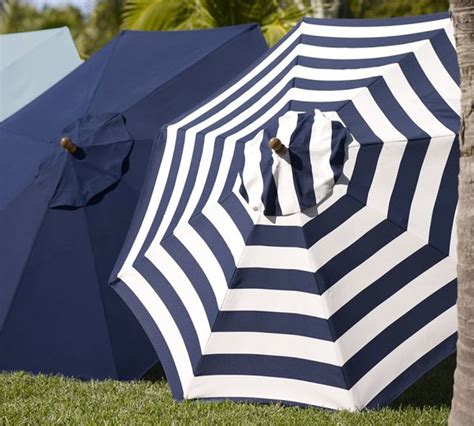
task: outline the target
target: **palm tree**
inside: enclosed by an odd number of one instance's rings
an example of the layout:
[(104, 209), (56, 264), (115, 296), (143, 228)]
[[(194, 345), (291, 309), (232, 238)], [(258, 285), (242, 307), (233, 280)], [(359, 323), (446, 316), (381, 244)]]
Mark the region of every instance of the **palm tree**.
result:
[(474, 4), (474, 0), (451, 0), (450, 4), (453, 17), (461, 76), (461, 114), (460, 145), (461, 151), (459, 185), (459, 203), (457, 216), (458, 248), (458, 325), (457, 364), (454, 376), (454, 392), (449, 420), (450, 425), (474, 425), (474, 270), (474, 156)]
[(123, 27), (130, 29), (157, 30), (209, 28), (255, 22), (260, 24), (265, 37), (269, 45), (273, 45), (293, 26), (304, 16), (311, 13), (311, 8), (306, 0), (186, 0), (179, 1), (158, 0), (127, 0), (123, 10)]

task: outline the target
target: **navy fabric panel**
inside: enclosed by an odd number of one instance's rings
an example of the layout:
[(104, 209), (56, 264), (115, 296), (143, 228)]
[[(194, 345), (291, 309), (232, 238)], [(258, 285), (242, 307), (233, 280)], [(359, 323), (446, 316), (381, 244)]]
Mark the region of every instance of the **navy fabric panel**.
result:
[(251, 288), (264, 289), (287, 290), (307, 292), (313, 294), (319, 294), (315, 279), (314, 274), (309, 272), (294, 270), (262, 268), (238, 268), (236, 271), (232, 281), (231, 288)]
[[(114, 360), (119, 378), (128, 380), (140, 377), (153, 365), (157, 362), (156, 354), (142, 328), (135, 317), (126, 305), (108, 284), (109, 276), (127, 233), (127, 227), (133, 215), (138, 196), (139, 195), (122, 180), (116, 187), (92, 199), (89, 205), (83, 209), (87, 223), (87, 228), (83, 231), (88, 233), (91, 244), (95, 273), (104, 311), (104, 320), (107, 325), (108, 337), (103, 336), (104, 340), (109, 340), (114, 356)], [(75, 258), (71, 259), (72, 264), (69, 270), (79, 269), (83, 267), (82, 255), (76, 254)], [(55, 278), (67, 281), (67, 273), (65, 269), (60, 275), (56, 270)], [(60, 232), (67, 238), (68, 229), (63, 227)], [(76, 251), (81, 252), (86, 249), (78, 244)]]
[[(108, 334), (101, 294), (98, 285), (93, 255), (91, 251), (87, 220), (83, 210), (72, 211), (49, 209), (43, 217), (43, 222), (22, 272), (22, 276), (0, 338), (0, 370), (26, 370), (34, 373), (61, 374), (85, 379), (98, 378), (119, 378)], [(58, 269), (66, 273), (67, 279), (57, 280)], [(76, 264), (80, 260), (80, 267)]]
[(323, 291), (328, 289), (344, 276), (360, 264), (401, 234), (403, 230), (386, 220), (366, 232), (363, 236), (344, 250), (341, 251), (323, 266), (317, 270), (315, 275), (318, 283)]
[(185, 344), (192, 365), (196, 367), (201, 357), (201, 352), (197, 334), (189, 315), (181, 300), (171, 285), (156, 267), (145, 257), (134, 263), (135, 268), (152, 286), (154, 290), (160, 297), (174, 319)]
[(175, 235), (171, 235), (162, 241), (161, 245), (173, 258), (179, 265), (190, 281), (203, 304), (205, 310), (210, 324), (213, 322), (218, 311), (217, 301), (211, 286), (201, 266), (199, 265), (186, 248)]
[(444, 258), (443, 254), (429, 246), (424, 246), (412, 255), (408, 257), (352, 298), (349, 302), (332, 315), (329, 320), (336, 339), (341, 336), (366, 315), (380, 304), (387, 300), (394, 294)]
[(217, 332), (232, 331), (242, 331), (289, 334), (309, 337), (331, 341), (333, 340), (329, 329), (328, 321), (320, 318), (297, 314), (254, 311), (221, 311), (218, 316), (216, 321), (213, 326), (213, 331)]
[(344, 364), (343, 368), (348, 381), (349, 386), (352, 386), (360, 380), (363, 376), (368, 371), (382, 359), (408, 338), (445, 311), (456, 304), (456, 281), (454, 280), (437, 291), (389, 326), (364, 347), (348, 361)]
[(200, 364), (196, 372), (196, 376), (217, 375), (249, 375), (286, 378), (310, 382), (323, 384), (340, 388), (347, 389), (342, 372), (342, 368), (329, 364), (301, 359), (278, 356), (237, 354), (214, 354), (210, 355), (204, 355)]
[(433, 210), (430, 229), (429, 239), (429, 243), (445, 254), (449, 254), (451, 239), (451, 233), (453, 232), (452, 225), (454, 221), (458, 197), (458, 185), (459, 163), (459, 143), (457, 135), (453, 141), (451, 149), (440, 184), (440, 186), (435, 204)]
[[(246, 24), (237, 26), (225, 27), (208, 30), (186, 31), (163, 31), (159, 32), (139, 31), (125, 31), (121, 33), (119, 41), (107, 64), (106, 73), (107, 78), (103, 78), (96, 90), (89, 109), (90, 113), (95, 114), (100, 111), (124, 111), (157, 88), (164, 85), (186, 69), (239, 36), (240, 34), (257, 29), (256, 24)], [(242, 69), (257, 56), (263, 53), (265, 49), (260, 40), (254, 39), (254, 46), (260, 45), (260, 51), (252, 58), (252, 52), (254, 48), (250, 43), (249, 50), (242, 59)], [(166, 60), (157, 60), (157, 58), (166, 58)], [(137, 55), (137, 50), (143, 54)], [(239, 54), (242, 48), (240, 44)], [(120, 86), (121, 90), (116, 89)]]

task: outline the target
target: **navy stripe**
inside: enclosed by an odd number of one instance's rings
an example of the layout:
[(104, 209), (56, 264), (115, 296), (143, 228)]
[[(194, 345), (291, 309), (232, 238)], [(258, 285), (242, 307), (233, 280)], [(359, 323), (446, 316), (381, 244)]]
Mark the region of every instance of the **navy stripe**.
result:
[(410, 140), (406, 146), (401, 160), (392, 194), (390, 200), (388, 212), (388, 219), (393, 222), (404, 228), (407, 228), (412, 203), (422, 165), (427, 151), (429, 147), (430, 139)]
[(162, 241), (161, 245), (178, 264), (190, 281), (199, 297), (203, 305), (210, 324), (214, 321), (218, 311), (218, 305), (211, 285), (201, 267), (181, 242), (175, 235), (172, 234)]
[(402, 17), (395, 17), (380, 19), (325, 19), (305, 17), (302, 21), (311, 24), (319, 25), (336, 26), (359, 27), (386, 26), (391, 26), (409, 24), (442, 20), (449, 18), (448, 12), (442, 12), (440, 13), (428, 14), (416, 16)]
[(291, 166), (295, 190), (301, 211), (316, 205), (316, 195), (314, 191), (314, 186), (311, 163), (310, 146), (309, 142), (312, 136), (311, 132), (315, 118), (315, 112), (298, 115), (297, 124), (296, 128), (291, 136), (288, 150)]
[(302, 56), (298, 56), (298, 64), (307, 67), (311, 68), (334, 69), (356, 69), (374, 67), (397, 63), (406, 55), (404, 54), (398, 54), (400, 55), (395, 55), (378, 58), (358, 59), (346, 59), (341, 57), (341, 59), (313, 58)]
[[(191, 148), (188, 144), (187, 149), (192, 149), (192, 157), (190, 165), (187, 171), (187, 175), (186, 179), (181, 196), (181, 200), (189, 200), (191, 194), (194, 187), (194, 183), (196, 180), (197, 173), (198, 173), (203, 153), (202, 145), (202, 141), (197, 139)], [(172, 231), (177, 225), (184, 211), (186, 204), (180, 201), (175, 211), (172, 219), (166, 233), (171, 233)], [(218, 144), (216, 144), (215, 149), (218, 150), (220, 148)]]
[(408, 284), (420, 275), (442, 260), (445, 256), (438, 251), (428, 246), (424, 246), (416, 252), (402, 261), (397, 265), (367, 287), (354, 297), (345, 305), (332, 315), (329, 320), (336, 339), (340, 337), (354, 325), (374, 309)]
[(172, 316), (177, 326), (185, 344), (187, 352), (191, 361), (193, 368), (198, 364), (202, 355), (197, 334), (191, 319), (181, 300), (169, 283), (159, 270), (145, 257), (137, 260), (134, 265), (135, 269), (140, 273), (153, 288), (153, 289), (160, 297)]
[(286, 378), (321, 384), (346, 389), (347, 387), (340, 367), (325, 363), (289, 357), (263, 355), (243, 354), (213, 354), (211, 355), (204, 355), (196, 373), (197, 376), (223, 375), (248, 375)]
[(236, 268), (232, 254), (227, 244), (220, 234), (206, 216), (201, 213), (190, 220), (189, 224), (193, 227), (198, 234), (202, 237), (206, 244), (212, 252), (221, 267), (226, 279), (226, 282), (229, 284), (234, 272)]
[(367, 404), (367, 409), (375, 409), (388, 404), (399, 396), (403, 391), (409, 387), (425, 374), (450, 355), (456, 351), (457, 333), (454, 333), (430, 351), (421, 357), (394, 380)]
[(430, 136), (416, 125), (406, 112), (400, 105), (392, 93), (385, 80), (382, 77), (369, 87), (369, 91), (374, 100), (393, 127), (397, 129), (407, 139), (423, 139)]
[(218, 316), (216, 321), (211, 331), (217, 332), (240, 331), (288, 334), (310, 337), (323, 340), (333, 341), (327, 320), (310, 316), (288, 313), (281, 313), (254, 311), (221, 311)]
[(177, 400), (183, 400), (184, 398), (182, 387), (174, 360), (168, 347), (167, 342), (149, 313), (129, 287), (120, 280), (113, 284), (114, 289), (131, 310), (143, 328), (155, 350), (166, 374), (166, 378), (171, 389), (173, 398)]
[(357, 79), (351, 79), (349, 74), (347, 80), (337, 80), (333, 81), (327, 80), (317, 80), (318, 75), (315, 72), (314, 77), (317, 79), (293, 78), (293, 87), (294, 87), (306, 90), (318, 90), (327, 91), (344, 90), (358, 88), (363, 88), (368, 86), (374, 82), (378, 77), (365, 78)]
[(441, 96), (426, 75), (423, 69), (418, 62), (414, 54), (409, 54), (406, 59), (400, 62), (401, 69), (410, 85), (427, 108), (436, 118), (440, 122), (454, 133), (457, 133), (459, 129), (459, 119), (458, 115)]
[(457, 54), (445, 31), (434, 36), (430, 41), (439, 59), (451, 77), (456, 83), (459, 87), (460, 83), (460, 73), (458, 63)]
[(332, 37), (316, 36), (304, 34), (301, 38), (301, 42), (308, 45), (341, 48), (361, 48), (385, 46), (390, 47), (432, 38), (441, 31), (445, 31), (442, 29), (441, 29), (396, 36), (387, 36), (363, 38), (364, 37), (359, 38), (353, 37), (349, 38), (339, 37)]
[(283, 226), (255, 225), (252, 233), (246, 245), (259, 245), (268, 246), (291, 247), (309, 248), (322, 238), (335, 229), (364, 207), (363, 204), (351, 197), (343, 196), (329, 208), (312, 219), (302, 227), (294, 226)]
[(314, 274), (306, 271), (291, 270), (281, 269), (283, 270), (264, 268), (238, 268), (233, 278), (231, 287), (237, 289), (246, 288), (299, 291), (314, 294), (320, 294), (315, 279)]
[(244, 240), (248, 238), (249, 234), (253, 231), (254, 225), (252, 220), (243, 206), (240, 201), (234, 193), (230, 193), (225, 199), (221, 200), (220, 203), (232, 220), (241, 233)]
[[(139, 256), (144, 256), (144, 255), (154, 238), (160, 225), (173, 191), (183, 151), (183, 143), (179, 141), (178, 136), (174, 150), (169, 172), (165, 185), (162, 198), (160, 203), (154, 216), (153, 222), (145, 240), (139, 252)], [(156, 175), (153, 182), (153, 189), (156, 184)], [(179, 134), (183, 131), (179, 128), (178, 133)], [(151, 196), (151, 191), (149, 195)]]
[(304, 233), (308, 248), (312, 246), (321, 239), (334, 230), (364, 207), (362, 203), (351, 197), (343, 196), (330, 207), (303, 226)]
[(449, 283), (431, 295), (385, 329), (377, 336), (349, 360), (345, 363), (343, 367), (349, 386), (353, 386), (371, 369), (397, 347), (411, 336), (448, 309), (455, 305), (456, 301), (456, 279)]
[(334, 175), (334, 181), (337, 182), (342, 173), (345, 160), (347, 153), (347, 149), (348, 145), (352, 142), (352, 137), (347, 130), (341, 123), (336, 121), (332, 121), (331, 124), (332, 129), (331, 130), (331, 153), (330, 162)]
[(385, 219), (369, 231), (347, 248), (340, 252), (324, 265), (315, 272), (316, 279), (321, 290), (324, 291), (328, 289), (348, 273), (375, 254), (379, 250), (385, 246), (401, 234), (403, 230)]
[(451, 236), (453, 229), (454, 218), (456, 210), (458, 198), (459, 151), (459, 141), (457, 135), (453, 141), (450, 153), (444, 170), (433, 211), (431, 221), (429, 239), (429, 243), (447, 255), (449, 254), (451, 240)]

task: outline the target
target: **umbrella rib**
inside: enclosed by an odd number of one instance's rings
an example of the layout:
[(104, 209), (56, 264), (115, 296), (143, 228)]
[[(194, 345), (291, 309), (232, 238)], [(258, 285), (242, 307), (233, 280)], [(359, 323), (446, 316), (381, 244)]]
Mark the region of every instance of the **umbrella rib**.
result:
[(88, 114), (94, 100), (96, 94), (105, 75), (106, 71), (113, 56), (125, 32), (121, 32), (115, 41), (115, 44), (103, 68), (103, 70), (89, 101), (87, 109), (84, 115)]
[[(199, 57), (190, 65), (185, 65), (180, 68), (174, 75), (157, 87), (150, 92), (145, 95), (129, 106), (124, 110), (124, 114), (141, 102), (152, 96), (155, 92), (167, 86), (173, 82), (177, 78), (192, 67), (196, 65), (206, 59), (210, 55), (216, 52), (221, 49), (229, 43), (233, 41), (240, 36), (244, 32), (240, 32), (228, 40), (223, 44), (217, 46), (211, 50), (203, 54)], [(244, 31), (248, 31), (252, 28), (250, 27)], [(178, 118), (172, 121), (176, 121), (179, 117)]]

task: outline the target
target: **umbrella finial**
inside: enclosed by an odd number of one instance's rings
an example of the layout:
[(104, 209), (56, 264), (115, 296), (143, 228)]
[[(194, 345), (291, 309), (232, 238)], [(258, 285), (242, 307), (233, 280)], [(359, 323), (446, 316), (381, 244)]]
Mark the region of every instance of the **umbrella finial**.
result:
[(276, 137), (272, 137), (269, 141), (268, 144), (269, 148), (273, 150), (276, 154), (280, 155), (284, 155), (288, 149), (282, 144), (281, 140)]
[(68, 153), (73, 154), (77, 150), (77, 146), (72, 142), (71, 138), (67, 137), (63, 137), (60, 141), (60, 146), (65, 149)]

